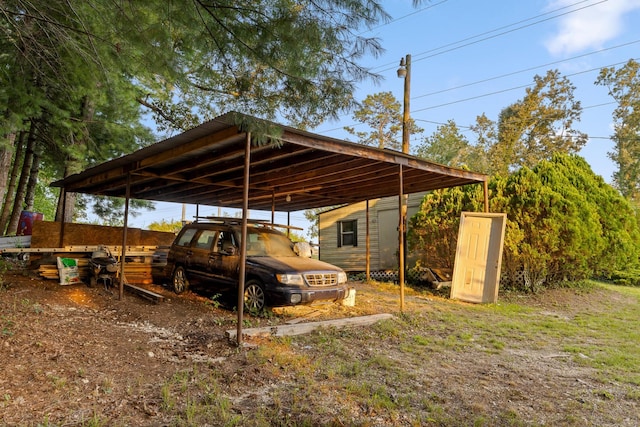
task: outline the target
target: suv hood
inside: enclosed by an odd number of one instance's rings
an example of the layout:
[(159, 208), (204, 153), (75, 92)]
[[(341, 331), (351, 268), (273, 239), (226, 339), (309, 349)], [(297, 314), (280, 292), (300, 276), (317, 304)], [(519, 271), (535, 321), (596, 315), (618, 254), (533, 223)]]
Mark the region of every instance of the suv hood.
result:
[(314, 259), (295, 256), (287, 257), (273, 257), (269, 256), (251, 257), (251, 256), (246, 259), (251, 263), (267, 267), (281, 273), (299, 273), (321, 271), (339, 272), (343, 270), (333, 265)]

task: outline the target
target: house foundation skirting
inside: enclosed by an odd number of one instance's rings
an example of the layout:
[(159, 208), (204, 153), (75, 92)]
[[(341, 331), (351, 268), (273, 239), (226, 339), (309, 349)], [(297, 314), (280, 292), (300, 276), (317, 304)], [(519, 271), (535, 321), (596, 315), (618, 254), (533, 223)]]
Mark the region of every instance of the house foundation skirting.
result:
[[(370, 276), (372, 280), (380, 282), (392, 282), (397, 283), (399, 279), (397, 270), (379, 270), (377, 271), (371, 271)], [(406, 272), (405, 277), (408, 283), (422, 283), (430, 280), (423, 272), (411, 269)], [(364, 272), (350, 272), (350, 274), (364, 274)]]

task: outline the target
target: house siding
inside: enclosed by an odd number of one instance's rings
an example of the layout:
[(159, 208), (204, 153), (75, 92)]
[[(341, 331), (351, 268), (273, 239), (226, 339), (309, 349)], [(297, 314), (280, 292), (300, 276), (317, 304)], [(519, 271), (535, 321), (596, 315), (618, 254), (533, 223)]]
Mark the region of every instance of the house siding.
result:
[[(341, 267), (347, 271), (366, 271), (366, 202), (355, 203), (319, 214), (319, 256), (322, 260)], [(397, 268), (397, 259), (390, 264), (389, 256), (396, 256), (398, 244), (397, 236), (398, 220), (398, 196), (379, 199), (369, 200), (370, 267), (372, 271)], [(357, 220), (357, 246), (348, 246), (338, 247), (337, 222)], [(418, 211), (422, 199), (426, 193), (420, 193), (410, 194), (407, 202), (409, 218)], [(390, 241), (380, 242), (380, 227), (386, 227), (387, 231), (383, 235), (389, 236), (391, 232), (390, 227), (395, 233), (395, 238)], [(385, 224), (380, 224), (378, 213), (382, 211), (390, 211), (383, 217), (388, 219)]]

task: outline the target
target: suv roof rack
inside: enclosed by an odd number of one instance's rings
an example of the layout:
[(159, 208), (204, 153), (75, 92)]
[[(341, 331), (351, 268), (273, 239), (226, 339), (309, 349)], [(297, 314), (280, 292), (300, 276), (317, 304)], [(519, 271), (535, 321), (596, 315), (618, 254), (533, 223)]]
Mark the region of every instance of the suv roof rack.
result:
[[(242, 219), (233, 217), (205, 216), (195, 216), (195, 222), (198, 223), (205, 222), (212, 223), (216, 223), (228, 225), (242, 225)], [(261, 226), (271, 228), (280, 228), (298, 230), (302, 230), (304, 229), (299, 227), (288, 225), (278, 224), (272, 223), (268, 220), (256, 219), (247, 219), (248, 224)]]

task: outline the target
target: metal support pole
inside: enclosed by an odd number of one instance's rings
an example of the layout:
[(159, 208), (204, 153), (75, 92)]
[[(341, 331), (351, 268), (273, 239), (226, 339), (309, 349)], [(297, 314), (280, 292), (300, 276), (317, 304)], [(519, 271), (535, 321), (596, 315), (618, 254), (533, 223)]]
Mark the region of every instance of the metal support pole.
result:
[(483, 182), (484, 202), (484, 212), (487, 213), (489, 212), (489, 208), (488, 189), (488, 182), (486, 178)]
[(399, 165), (399, 219), (398, 234), (399, 238), (398, 259), (399, 262), (398, 275), (400, 290), (400, 311), (404, 312), (404, 294), (405, 276), (404, 272), (405, 268), (404, 245), (404, 217), (405, 215), (403, 189), (403, 169), (402, 165)]
[(119, 296), (119, 300), (122, 300), (124, 297), (124, 285), (125, 277), (124, 272), (125, 268), (126, 246), (127, 239), (128, 219), (129, 207), (131, 174), (127, 173), (126, 185), (125, 198), (125, 210), (124, 214), (123, 235), (120, 260), (120, 265)]
[(272, 190), (272, 200), (271, 219), (271, 223), (274, 224), (275, 222), (275, 213), (276, 201), (275, 190)]
[(366, 269), (366, 279), (367, 283), (371, 281), (370, 274), (370, 217), (369, 200), (366, 200)]
[(239, 347), (242, 343), (242, 330), (244, 302), (245, 272), (246, 274), (246, 256), (248, 212), (249, 183), (250, 167), (251, 133), (246, 133), (243, 190), (242, 226), (242, 232), (240, 252), (238, 290), (237, 309), (238, 313), (237, 320), (237, 344)]
[(62, 187), (61, 191), (62, 203), (62, 212), (60, 226), (59, 244), (58, 247), (63, 248), (64, 246), (65, 222), (67, 203), (66, 204), (67, 193), (65, 187)]

